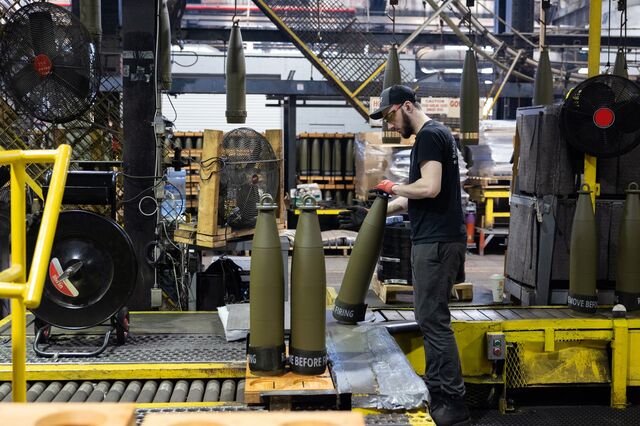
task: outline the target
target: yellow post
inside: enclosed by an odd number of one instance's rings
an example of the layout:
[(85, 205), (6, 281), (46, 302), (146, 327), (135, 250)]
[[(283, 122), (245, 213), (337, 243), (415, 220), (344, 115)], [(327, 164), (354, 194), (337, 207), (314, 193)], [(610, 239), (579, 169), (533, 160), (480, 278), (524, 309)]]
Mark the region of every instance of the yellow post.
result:
[[(588, 49), (588, 76), (592, 77), (600, 74), (600, 58), (601, 36), (602, 0), (591, 0), (590, 5), (589, 26)], [(596, 195), (599, 195), (599, 185), (596, 181), (596, 177), (597, 161), (596, 157), (585, 155), (584, 164), (584, 183), (586, 183), (595, 190), (591, 193), (592, 205), (595, 212), (595, 200)]]
[[(40, 303), (44, 281), (54, 237), (72, 149), (67, 145), (60, 145), (57, 150), (46, 151), (42, 150), (26, 151), (13, 150), (0, 152), (0, 165), (8, 163), (11, 167), (11, 266), (0, 272), (0, 297), (11, 297), (12, 349), (12, 398), (14, 402), (26, 402), (26, 306), (37, 307)], [(27, 180), (26, 165), (30, 163), (50, 163), (54, 163), (53, 174), (34, 251), (31, 268), (28, 278), (26, 272), (26, 202), (25, 189)]]
[(611, 406), (615, 408), (625, 408), (627, 401), (627, 386), (629, 358), (629, 333), (627, 319), (613, 319), (613, 325), (614, 337), (612, 343), (612, 361), (611, 384)]

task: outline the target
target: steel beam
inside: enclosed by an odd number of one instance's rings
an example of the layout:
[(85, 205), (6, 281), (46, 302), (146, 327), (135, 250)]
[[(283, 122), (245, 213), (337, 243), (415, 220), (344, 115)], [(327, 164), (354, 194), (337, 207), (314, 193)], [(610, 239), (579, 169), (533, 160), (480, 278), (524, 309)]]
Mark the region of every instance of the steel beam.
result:
[[(261, 94), (279, 96), (296, 96), (298, 100), (307, 99), (345, 98), (336, 90), (334, 85), (326, 81), (306, 81), (266, 79), (259, 78), (255, 79), (248, 76), (246, 81), (247, 94)], [(224, 86), (224, 76), (220, 75), (214, 76), (194, 76), (174, 74), (171, 94), (197, 93), (204, 94), (226, 94)], [(460, 82), (444, 82), (419, 82), (418, 96), (458, 97), (460, 86)], [(531, 97), (533, 93), (533, 83), (515, 83), (507, 82), (504, 87), (502, 97)], [(491, 85), (480, 83), (480, 93), (487, 93)], [(557, 94), (561, 94), (559, 90)]]
[[(182, 29), (183, 39), (188, 42), (201, 42), (224, 41), (228, 39), (229, 28), (194, 28), (186, 27)], [(242, 28), (243, 42), (279, 42), (286, 43), (290, 41), (286, 35), (274, 28)], [(415, 37), (410, 46), (444, 45), (458, 45), (463, 44), (455, 34), (451, 32), (440, 33), (432, 32), (423, 32)], [(584, 34), (546, 34), (546, 42), (548, 46), (588, 47), (588, 34)], [(380, 44), (389, 45), (394, 43), (394, 36), (390, 32), (382, 31), (372, 31), (368, 33), (373, 35)], [(511, 45), (516, 45), (515, 40), (519, 38), (511, 31), (493, 35), (494, 37)], [(615, 46), (619, 45), (621, 41), (620, 37), (612, 34), (609, 38), (604, 33), (601, 38), (602, 45), (609, 44)], [(631, 36), (626, 39), (626, 47), (640, 47), (640, 36)], [(522, 33), (536, 44), (539, 38), (539, 34)], [(410, 32), (397, 32), (395, 38), (401, 40), (409, 36)], [(331, 39), (338, 34), (330, 31), (323, 31), (327, 38)], [(305, 33), (299, 32), (300, 37), (304, 39)]]

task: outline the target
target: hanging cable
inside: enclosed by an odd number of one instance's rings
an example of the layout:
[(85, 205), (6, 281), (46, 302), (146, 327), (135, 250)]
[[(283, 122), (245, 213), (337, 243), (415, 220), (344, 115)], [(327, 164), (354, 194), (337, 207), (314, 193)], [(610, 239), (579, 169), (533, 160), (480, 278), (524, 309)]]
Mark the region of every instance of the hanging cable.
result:
[(392, 13), (391, 15), (387, 14), (387, 17), (391, 20), (392, 24), (392, 37), (394, 41), (393, 43), (395, 47), (399, 44), (396, 38), (395, 24), (396, 22), (396, 6), (398, 5), (399, 1), (400, 0), (390, 0), (389, 3), (392, 9)]
[(611, 65), (610, 62), (610, 57), (611, 35), (611, 0), (608, 0), (608, 22), (607, 43), (607, 61), (606, 65), (607, 73)]
[[(627, 38), (627, 4), (626, 0), (618, 0), (618, 11), (620, 11), (620, 23), (619, 46), (618, 44), (619, 49), (622, 48), (622, 53), (626, 56)], [(627, 69), (626, 62), (625, 60), (625, 69)]]
[(237, 18), (237, 0), (234, 0), (234, 13), (232, 17), (232, 23), (235, 24), (238, 22), (239, 22), (239, 18)]

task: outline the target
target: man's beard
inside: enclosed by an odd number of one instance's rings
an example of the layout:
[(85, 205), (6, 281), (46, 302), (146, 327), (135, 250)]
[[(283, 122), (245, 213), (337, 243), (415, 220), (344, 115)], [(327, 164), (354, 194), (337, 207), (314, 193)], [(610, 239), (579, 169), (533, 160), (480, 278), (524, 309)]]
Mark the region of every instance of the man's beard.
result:
[(404, 110), (400, 109), (401, 114), (402, 118), (401, 124), (397, 130), (404, 139), (408, 139), (413, 133), (413, 129), (408, 117), (404, 112)]

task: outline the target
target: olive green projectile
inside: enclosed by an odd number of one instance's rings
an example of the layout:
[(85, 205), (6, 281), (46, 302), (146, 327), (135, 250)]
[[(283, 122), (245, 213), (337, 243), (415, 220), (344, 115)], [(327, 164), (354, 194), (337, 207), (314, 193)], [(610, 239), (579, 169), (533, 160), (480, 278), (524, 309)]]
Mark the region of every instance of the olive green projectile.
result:
[[(401, 73), (397, 48), (398, 46), (394, 45), (390, 48), (386, 64), (383, 81), (383, 90), (394, 85), (401, 85)], [(387, 123), (383, 123), (383, 134), (382, 143), (400, 143), (401, 137), (397, 131), (393, 130), (388, 130)]]
[(624, 206), (623, 215), (620, 225), (617, 256), (616, 292), (617, 302), (623, 304), (628, 311), (640, 309), (640, 263), (637, 256), (640, 252), (640, 192), (638, 184), (634, 182), (629, 185), (626, 194), (626, 198)]
[(349, 206), (355, 205), (354, 204), (354, 192), (352, 191), (348, 191), (347, 194), (346, 201), (346, 205)]
[(309, 176), (309, 144), (307, 138), (302, 138), (299, 142), (298, 156), (299, 160), (298, 162), (299, 166), (300, 175), (305, 176)]
[(626, 56), (623, 48), (619, 48), (616, 55), (615, 62), (613, 70), (613, 75), (617, 75), (628, 79), (628, 73), (626, 60)]
[(245, 123), (247, 114), (246, 109), (246, 69), (242, 38), (238, 22), (237, 21), (232, 24), (230, 39), (229, 37), (226, 65), (226, 115), (227, 123)]
[(163, 0), (160, 12), (160, 32), (159, 36), (160, 48), (161, 78), (161, 88), (164, 90), (170, 90), (172, 85), (171, 60), (171, 41), (170, 20), (168, 8), (166, 0)]
[(542, 48), (537, 68), (535, 73), (534, 90), (533, 105), (552, 105), (554, 100), (553, 95), (553, 78), (549, 56), (548, 48)]
[(385, 68), (384, 76), (383, 81), (383, 90), (394, 85), (398, 85), (401, 84), (401, 74), (397, 47), (398, 46), (394, 45), (390, 48)]
[(313, 138), (311, 145), (311, 157), (310, 174), (315, 176), (320, 175), (321, 170), (321, 143), (319, 138)]
[(316, 211), (318, 207), (314, 198), (307, 194), (303, 199), (300, 208), (301, 212), (297, 223), (292, 262), (291, 283), (291, 336), (289, 352), (290, 365), (293, 372), (300, 374), (315, 375), (323, 373), (326, 369), (327, 361), (325, 338), (326, 322), (326, 274), (324, 256), (324, 251), (318, 217)]
[(81, 2), (78, 2), (80, 7), (80, 20), (86, 28), (90, 35), (92, 40), (96, 45), (98, 51), (100, 51), (100, 47), (102, 35), (101, 16), (101, 0), (85, 0)]
[(332, 170), (334, 176), (343, 176), (342, 153), (342, 146), (339, 139), (335, 139), (332, 154), (333, 152)]
[(341, 322), (354, 324), (364, 319), (367, 306), (364, 302), (381, 248), (385, 225), (388, 200), (388, 196), (380, 194), (376, 198), (359, 231), (346, 269), (333, 312), (334, 318)]
[(474, 145), (478, 144), (479, 123), (479, 89), (478, 74), (475, 53), (470, 49), (466, 52), (461, 79), (460, 102), (460, 123), (461, 141), (463, 145)]
[(354, 141), (352, 138), (348, 138), (346, 144), (345, 162), (344, 175), (347, 176), (354, 176)]
[(264, 374), (279, 374), (284, 371), (285, 363), (284, 322), (284, 276), (281, 249), (275, 214), (277, 207), (270, 194), (264, 194), (257, 205), (258, 215), (252, 245), (252, 250), (250, 276), (250, 330), (248, 352), (248, 360), (251, 371)]
[(324, 139), (322, 145), (322, 176), (333, 176), (331, 167), (332, 165), (332, 152), (333, 139)]
[(578, 196), (571, 233), (570, 252), (570, 277), (568, 301), (569, 307), (575, 310), (586, 312), (594, 312), (597, 307), (597, 293), (596, 289), (598, 254), (597, 229), (590, 195), (591, 191), (588, 184), (583, 184)]

